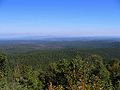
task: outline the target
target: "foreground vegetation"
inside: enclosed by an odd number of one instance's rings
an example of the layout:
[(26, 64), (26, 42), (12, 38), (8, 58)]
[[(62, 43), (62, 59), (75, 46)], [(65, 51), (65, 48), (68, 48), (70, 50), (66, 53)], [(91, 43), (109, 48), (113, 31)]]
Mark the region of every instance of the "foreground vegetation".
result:
[(6, 57), (6, 55), (2, 54), (0, 56), (0, 90), (120, 90), (120, 60), (116, 59), (115, 59), (108, 63), (104, 63), (102, 57), (98, 55), (91, 55), (86, 57), (82, 57), (82, 59), (79, 55), (72, 59), (66, 59), (55, 61), (48, 64), (50, 65), (46, 65), (46, 69), (44, 69), (44, 70), (40, 67), (36, 69), (30, 65), (27, 65), (23, 63), (20, 63), (20, 62), (13, 65), (10, 63), (9, 58)]
[(48, 41), (44, 42), (40, 41), (5, 41), (1, 42), (0, 47), (0, 51), (3, 53), (0, 53), (0, 90), (120, 90), (120, 43), (115, 41), (112, 41), (106, 40), (104, 41), (53, 41), (55, 42)]

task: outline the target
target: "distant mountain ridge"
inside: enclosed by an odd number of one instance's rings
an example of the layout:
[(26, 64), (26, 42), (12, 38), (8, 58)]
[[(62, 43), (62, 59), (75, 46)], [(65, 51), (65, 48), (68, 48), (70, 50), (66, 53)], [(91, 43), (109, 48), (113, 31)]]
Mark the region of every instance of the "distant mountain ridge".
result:
[(85, 41), (90, 41), (95, 40), (93, 41), (98, 40), (105, 40), (110, 41), (108, 40), (113, 41), (120, 41), (120, 37), (116, 36), (83, 36), (77, 37), (67, 36), (69, 37), (65, 36), (64, 37), (60, 36), (53, 36), (47, 35), (49, 36), (40, 35), (42, 36), (38, 35), (39, 36), (30, 35), (26, 36), (28, 35), (24, 35), (22, 36), (7, 36), (9, 37), (4, 36), (0, 36), (0, 40), (37, 40), (52, 41), (74, 41), (78, 40)]

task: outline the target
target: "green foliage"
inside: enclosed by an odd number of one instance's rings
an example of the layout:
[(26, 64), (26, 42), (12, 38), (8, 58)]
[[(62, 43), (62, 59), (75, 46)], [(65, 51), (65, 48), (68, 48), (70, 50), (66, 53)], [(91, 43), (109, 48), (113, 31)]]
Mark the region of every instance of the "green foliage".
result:
[[(83, 89), (90, 90), (119, 90), (120, 88), (120, 61), (119, 59), (115, 59), (109, 63), (104, 62), (105, 58), (95, 54), (89, 55), (90, 54), (83, 55), (81, 58), (78, 50), (58, 51), (60, 50), (54, 51), (55, 50), (51, 51), (46, 51), (21, 55), (12, 56), (10, 57), (3, 54), (0, 55), (0, 90), (46, 90), (50, 88), (54, 88), (56, 90), (64, 90), (62, 89), (71, 90), (79, 90), (77, 89), (85, 90)], [(13, 62), (9, 60), (14, 59)]]
[(119, 90), (120, 88), (120, 60), (116, 59), (115, 59), (112, 61), (111, 62), (108, 66), (108, 70), (110, 71), (110, 77), (112, 81), (113, 87), (117, 90)]
[[(101, 57), (96, 55), (93, 55), (89, 57), (84, 59), (80, 57), (76, 57), (75, 59), (71, 60), (61, 60), (55, 63), (50, 64), (50, 66), (47, 71), (44, 75), (44, 77), (39, 76), (41, 77), (39, 77), (44, 83), (45, 85), (46, 83), (46, 87), (43, 88), (47, 88), (47, 84), (51, 82), (52, 82), (53, 86), (59, 87), (57, 86), (63, 86), (63, 88), (74, 90), (77, 90), (79, 86), (80, 87), (84, 87), (87, 89), (87, 88), (92, 89), (94, 89), (95, 87), (94, 83), (95, 84), (96, 84), (96, 89), (99, 90), (101, 88), (103, 90), (112, 90), (112, 86), (110, 78), (110, 75), (105, 65), (103, 64), (102, 59)], [(42, 78), (43, 78), (45, 79), (43, 80)], [(84, 86), (83, 85), (84, 83)]]
[(0, 73), (5, 74), (7, 65), (7, 57), (6, 56), (2, 54), (1, 56), (0, 54)]

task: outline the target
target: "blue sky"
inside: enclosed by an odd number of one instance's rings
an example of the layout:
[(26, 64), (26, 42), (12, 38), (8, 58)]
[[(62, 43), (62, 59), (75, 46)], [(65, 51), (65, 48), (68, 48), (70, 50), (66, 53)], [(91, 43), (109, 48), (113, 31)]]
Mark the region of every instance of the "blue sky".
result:
[(38, 36), (120, 36), (120, 0), (0, 0), (0, 37), (19, 36), (33, 35)]

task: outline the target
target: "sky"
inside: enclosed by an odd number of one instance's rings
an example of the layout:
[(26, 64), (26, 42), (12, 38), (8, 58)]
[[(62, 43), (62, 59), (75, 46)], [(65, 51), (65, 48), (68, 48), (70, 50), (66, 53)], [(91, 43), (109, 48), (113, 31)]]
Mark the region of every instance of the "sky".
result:
[(0, 0), (0, 37), (8, 37), (29, 36), (70, 36), (68, 37), (75, 36), (120, 36), (120, 0)]

